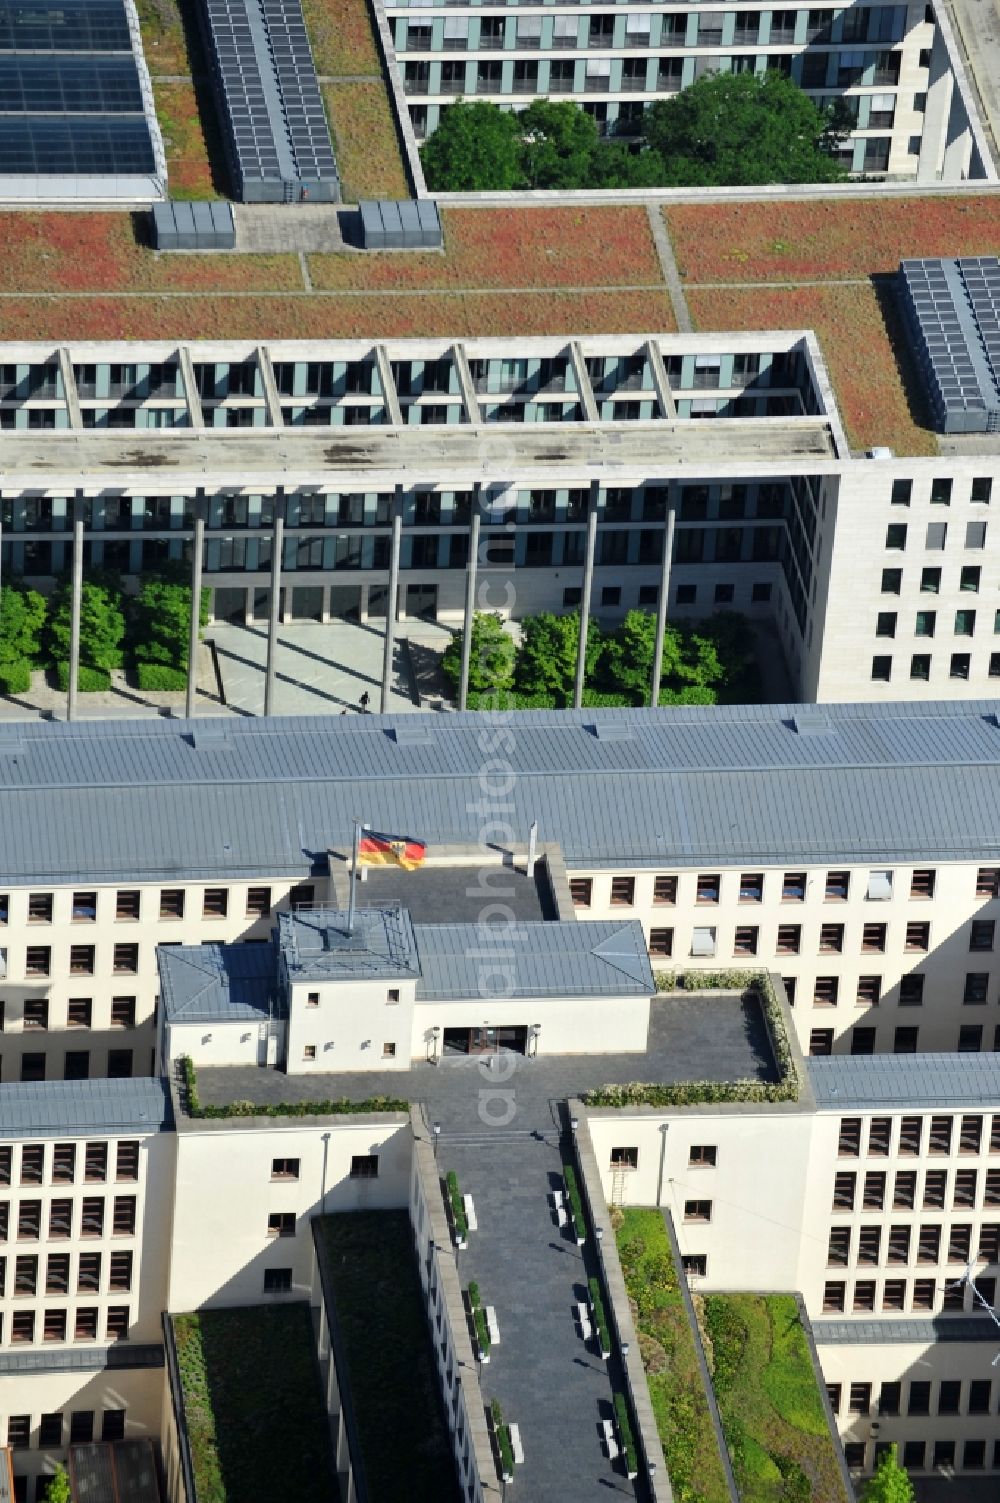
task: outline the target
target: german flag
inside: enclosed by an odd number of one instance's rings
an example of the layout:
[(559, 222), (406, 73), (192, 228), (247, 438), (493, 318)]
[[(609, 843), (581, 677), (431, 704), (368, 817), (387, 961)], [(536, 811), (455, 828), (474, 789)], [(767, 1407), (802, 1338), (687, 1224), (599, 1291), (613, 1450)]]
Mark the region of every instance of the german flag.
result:
[(426, 843), (405, 836), (362, 830), (358, 852), (359, 865), (397, 865), (409, 870), (419, 867), (425, 859)]

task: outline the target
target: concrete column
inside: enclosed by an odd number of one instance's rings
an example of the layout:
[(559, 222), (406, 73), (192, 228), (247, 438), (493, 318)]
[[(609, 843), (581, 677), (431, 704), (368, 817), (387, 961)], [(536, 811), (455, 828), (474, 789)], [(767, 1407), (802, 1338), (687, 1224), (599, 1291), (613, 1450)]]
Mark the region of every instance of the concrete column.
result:
[(67, 718), (70, 722), (76, 718), (79, 672), (83, 570), (83, 551), (84, 535), (83, 498), (78, 492), (74, 499), (70, 654), (67, 711)]
[(189, 719), (195, 716), (198, 650), (200, 631), (200, 598), (202, 589), (205, 519), (205, 501), (203, 493), (199, 488), (195, 499), (193, 539), (192, 544), (192, 593), (189, 635), (189, 660), (186, 693), (185, 716)]
[(464, 711), (467, 707), (467, 703), (474, 610), (476, 591), (478, 557), (480, 530), (480, 509), (478, 496), (473, 496), (472, 513), (469, 536), (469, 555), (467, 567), (464, 631), (458, 709)]
[(177, 353), (188, 416), (191, 428), (202, 431), (205, 427), (203, 411), (197, 385), (190, 349), (187, 345), (180, 345)]
[(574, 708), (579, 709), (582, 705), (586, 660), (586, 650), (596, 544), (598, 490), (595, 482), (591, 487), (587, 523), (586, 546), (580, 610), (580, 629), (574, 693)]
[(394, 498), (388, 595), (386, 607), (383, 670), (380, 704), (380, 713), (386, 714), (390, 690), (395, 634), (395, 628), (399, 582), (399, 568), (402, 516), (402, 499), (398, 492)]
[(675, 507), (669, 504), (662, 562), (658, 603), (650, 704), (654, 709), (658, 704), (662, 667), (665, 632), (668, 610), (668, 603), (675, 524)]
[(272, 535), (272, 556), (270, 589), (268, 638), (266, 666), (264, 716), (271, 716), (274, 712), (275, 664), (280, 607), (285, 511), (285, 494), (280, 488), (275, 497), (274, 529)]
[(58, 354), (60, 372), (62, 379), (69, 427), (75, 431), (83, 428), (82, 414), (72, 359), (67, 347), (59, 347)]

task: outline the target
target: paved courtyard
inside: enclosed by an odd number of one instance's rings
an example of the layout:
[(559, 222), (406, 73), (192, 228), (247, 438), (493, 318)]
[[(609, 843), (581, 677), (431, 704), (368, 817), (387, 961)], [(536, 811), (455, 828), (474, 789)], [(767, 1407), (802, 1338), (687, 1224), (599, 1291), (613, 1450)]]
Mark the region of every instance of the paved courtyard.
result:
[[(296, 622), (279, 626), (276, 666), (275, 714), (288, 715), (358, 712), (362, 695), (369, 694), (368, 711), (379, 712), (384, 648), (384, 628), (377, 622), (361, 624), (338, 620), (330, 623)], [(409, 711), (438, 702), (443, 691), (436, 669), (437, 657), (451, 639), (451, 633), (436, 624), (419, 621), (399, 624), (394, 645), (393, 672), (387, 712), (394, 713)], [(226, 702), (231, 709), (252, 715), (263, 714), (268, 630), (263, 622), (249, 626), (218, 622), (207, 629), (214, 644)]]

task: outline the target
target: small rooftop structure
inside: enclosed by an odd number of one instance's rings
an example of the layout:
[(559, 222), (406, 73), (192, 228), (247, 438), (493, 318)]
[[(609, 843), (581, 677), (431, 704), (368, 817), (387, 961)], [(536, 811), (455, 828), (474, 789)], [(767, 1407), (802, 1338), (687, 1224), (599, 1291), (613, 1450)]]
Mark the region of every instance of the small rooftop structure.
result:
[(417, 1001), (466, 1000), (481, 994), (483, 972), (502, 962), (509, 974), (511, 997), (560, 997), (652, 995), (656, 987), (640, 922), (598, 921), (481, 926), (464, 924), (418, 925), (415, 930), (422, 972), (415, 991)]
[(993, 1053), (964, 1054), (940, 1052), (934, 1053), (809, 1057), (806, 1063), (818, 1110), (911, 1107), (915, 1109), (934, 1107), (977, 1107), (1000, 1102), (1000, 1055)]
[(909, 260), (901, 262), (900, 275), (903, 307), (937, 429), (945, 433), (1000, 432), (1000, 261), (995, 257), (974, 258)]
[(82, 1136), (96, 1132), (153, 1132), (171, 1129), (173, 1121), (168, 1090), (164, 1080), (147, 1078), (103, 1079), (72, 1081), (10, 1082), (0, 1090), (0, 1135), (3, 1139), (64, 1134)]
[(167, 1021), (184, 1023), (240, 1021), (258, 1022), (283, 1015), (286, 1007), (276, 988), (276, 956), (273, 944), (216, 944), (159, 947), (157, 953), (162, 1004)]
[(168, 201), (152, 205), (153, 243), (158, 251), (189, 251), (230, 250), (235, 248), (235, 226), (232, 206), (226, 201)]
[(161, 1496), (158, 1478), (157, 1462), (152, 1443), (148, 1438), (107, 1443), (94, 1443), (71, 1446), (69, 1452), (69, 1472), (74, 1503), (160, 1503)]
[(314, 979), (333, 981), (383, 978), (396, 979), (414, 979), (420, 974), (413, 929), (407, 910), (397, 903), (357, 909), (352, 930), (348, 928), (348, 912), (331, 908), (321, 908), (278, 915), (281, 958), (291, 983)]

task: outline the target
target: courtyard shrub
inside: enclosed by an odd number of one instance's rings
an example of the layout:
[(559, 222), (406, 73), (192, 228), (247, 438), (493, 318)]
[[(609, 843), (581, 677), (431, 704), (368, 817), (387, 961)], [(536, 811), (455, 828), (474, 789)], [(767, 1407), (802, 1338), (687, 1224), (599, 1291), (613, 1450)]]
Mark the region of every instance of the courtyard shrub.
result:
[(586, 1236), (586, 1222), (582, 1200), (574, 1168), (571, 1164), (565, 1162), (563, 1169), (566, 1191), (570, 1204), (571, 1213), (577, 1238), (583, 1240)]
[(31, 663), (25, 660), (0, 662), (0, 694), (15, 694), (30, 691), (32, 668)]
[(625, 1396), (620, 1390), (614, 1393), (614, 1404), (616, 1424), (625, 1458), (628, 1473), (633, 1476), (638, 1470), (637, 1451)]
[[(81, 661), (78, 673), (78, 688), (81, 693), (107, 691), (111, 685), (111, 675), (109, 670), (91, 666)], [(69, 691), (69, 661), (58, 661), (55, 669), (58, 688), (62, 691)]]
[(187, 683), (187, 669), (156, 662), (140, 662), (136, 668), (138, 686), (142, 691), (170, 691), (185, 690)]
[(466, 1241), (468, 1234), (468, 1221), (456, 1173), (448, 1170), (445, 1181), (456, 1234), (461, 1241)]
[(508, 1428), (504, 1420), (501, 1406), (498, 1400), (494, 1399), (491, 1404), (491, 1416), (500, 1456), (502, 1473), (506, 1477), (512, 1477), (514, 1472), (514, 1457)]
[(599, 1281), (596, 1277), (590, 1277), (588, 1284), (591, 1304), (600, 1347), (603, 1354), (610, 1354), (611, 1347), (610, 1336)]

